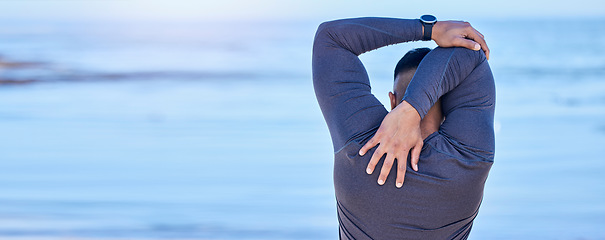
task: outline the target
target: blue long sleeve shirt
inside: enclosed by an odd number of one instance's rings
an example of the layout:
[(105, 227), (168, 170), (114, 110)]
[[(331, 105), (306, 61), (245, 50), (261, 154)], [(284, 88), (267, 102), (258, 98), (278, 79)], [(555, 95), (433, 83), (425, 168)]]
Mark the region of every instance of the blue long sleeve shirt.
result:
[(334, 185), (336, 194), (340, 239), (467, 239), (482, 199), (484, 185), (493, 161), (495, 146), (493, 124), (495, 101), (495, 86), (492, 74), (483, 52), (460, 48), (436, 48), (424, 57), (408, 87), (403, 100), (409, 102), (423, 118), (435, 102), (441, 98), (442, 109), (445, 119), (438, 131), (428, 136), (421, 151), (418, 172), (412, 171), (409, 163), (403, 187), (399, 189), (395, 187), (395, 163), (385, 184), (381, 186), (376, 183), (378, 171), (370, 175), (364, 173), (375, 147), (362, 157), (358, 155), (359, 149), (373, 136), (388, 112), (371, 92), (369, 77), (358, 55), (388, 45), (422, 39), (422, 26), (418, 20), (383, 18), (357, 18), (325, 22), (319, 26), (314, 41), (312, 62), (315, 93), (330, 132), (335, 152), (334, 161)]

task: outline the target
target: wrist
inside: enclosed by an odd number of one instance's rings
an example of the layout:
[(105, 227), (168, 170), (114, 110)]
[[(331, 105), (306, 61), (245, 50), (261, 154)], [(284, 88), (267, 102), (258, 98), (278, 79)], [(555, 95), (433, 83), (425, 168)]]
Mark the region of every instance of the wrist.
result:
[(436, 41), (439, 39), (441, 31), (444, 26), (443, 24), (445, 24), (444, 22), (440, 21), (441, 22), (437, 22), (434, 24), (432, 33), (431, 40)]
[(432, 37), (431, 35), (431, 40), (436, 41), (434, 40), (438, 38), (437, 35), (438, 37), (439, 28), (443, 27), (442, 26), (442, 22), (438, 22), (434, 24), (433, 28)]
[(398, 115), (404, 115), (407, 117), (409, 117), (416, 122), (416, 120), (419, 124), (421, 120), (420, 114), (418, 112), (411, 104), (404, 100), (394, 109), (393, 110), (394, 112), (395, 110)]

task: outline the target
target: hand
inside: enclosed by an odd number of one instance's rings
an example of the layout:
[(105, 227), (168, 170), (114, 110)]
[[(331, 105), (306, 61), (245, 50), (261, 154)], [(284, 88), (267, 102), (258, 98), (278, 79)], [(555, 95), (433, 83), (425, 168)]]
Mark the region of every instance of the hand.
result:
[(432, 38), (439, 47), (464, 47), (473, 50), (478, 50), (483, 49), (488, 60), (489, 58), (489, 49), (484, 39), (484, 35), (479, 32), (470, 25), (470, 23), (461, 21), (437, 21), (433, 27)]
[(419, 157), (423, 144), (423, 140), (421, 136), (420, 123), (421, 118), (417, 111), (408, 102), (404, 101), (386, 115), (375, 135), (360, 149), (359, 154), (362, 156), (370, 149), (380, 144), (373, 154), (366, 170), (367, 174), (372, 174), (375, 167), (384, 154), (386, 155), (378, 180), (378, 185), (383, 185), (386, 181), (395, 159), (397, 159), (397, 168), (396, 187), (401, 188), (403, 184), (406, 171), (408, 154), (411, 149), (411, 162), (413, 170), (418, 171), (418, 165)]

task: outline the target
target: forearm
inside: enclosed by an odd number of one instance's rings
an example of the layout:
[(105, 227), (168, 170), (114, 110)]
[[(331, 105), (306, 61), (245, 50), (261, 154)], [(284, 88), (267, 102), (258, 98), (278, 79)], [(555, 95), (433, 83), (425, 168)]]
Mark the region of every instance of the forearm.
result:
[(337, 20), (323, 23), (318, 28), (315, 41), (314, 51), (318, 50), (315, 47), (327, 46), (343, 48), (352, 52), (357, 55), (388, 45), (411, 41), (422, 40), (422, 25), (418, 20), (412, 19), (378, 18), (370, 17), (364, 18), (357, 18)]
[(422, 118), (437, 100), (441, 98), (441, 105), (445, 120), (440, 127), (440, 133), (465, 147), (476, 155), (488, 160), (493, 159), (494, 143), (493, 119), (495, 106), (495, 86), (494, 79), (484, 54), (480, 51), (473, 51), (461, 48), (438, 48), (425, 57), (408, 88), (404, 100), (414, 107)]
[(462, 48), (444, 48), (438, 47), (429, 53), (422, 61), (409, 85), (403, 100), (407, 102), (414, 107), (422, 118), (426, 115), (428, 111), (440, 97), (449, 92), (461, 84), (477, 66), (486, 61), (485, 54), (481, 51), (474, 51)]

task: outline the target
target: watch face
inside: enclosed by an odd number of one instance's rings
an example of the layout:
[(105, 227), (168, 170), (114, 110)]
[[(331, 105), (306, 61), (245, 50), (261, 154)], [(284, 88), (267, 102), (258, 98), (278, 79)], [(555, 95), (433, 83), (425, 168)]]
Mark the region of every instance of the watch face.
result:
[(433, 23), (437, 21), (435, 20), (437, 20), (435, 16), (431, 15), (422, 15), (420, 18), (423, 22), (428, 23)]

